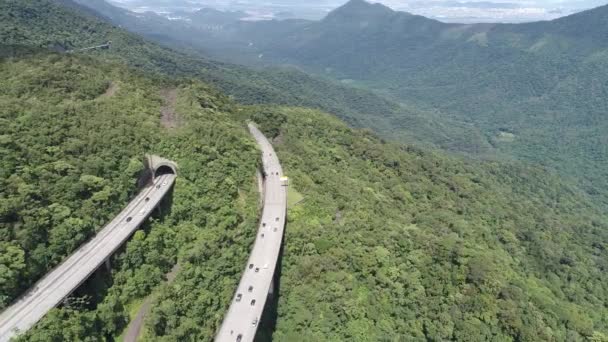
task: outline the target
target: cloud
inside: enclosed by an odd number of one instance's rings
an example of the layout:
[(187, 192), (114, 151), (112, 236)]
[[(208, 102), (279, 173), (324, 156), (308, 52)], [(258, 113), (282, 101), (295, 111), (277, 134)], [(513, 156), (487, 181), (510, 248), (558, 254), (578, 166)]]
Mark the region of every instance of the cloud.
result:
[[(607, 0), (367, 0), (371, 2), (382, 3), (396, 10), (400, 10), (429, 17), (448, 22), (519, 22), (552, 19), (604, 4)], [(113, 0), (111, 1), (134, 10), (152, 10), (162, 12), (173, 10), (194, 9), (202, 7), (209, 7), (226, 10), (262, 11), (269, 14), (287, 11), (294, 13), (298, 16), (311, 19), (319, 19), (330, 10), (343, 4), (348, 0), (310, 0), (306, 1), (296, 0), (180, 0)]]
[(606, 0), (479, 0), (368, 0), (370, 1), (384, 4), (394, 9), (421, 15), (447, 22), (460, 22), (464, 23), (481, 22), (521, 22), (553, 19), (576, 12), (603, 4)]
[(437, 6), (442, 7), (448, 7), (469, 8), (492, 9), (512, 9), (521, 8), (521, 5), (514, 3), (502, 3), (487, 1), (482, 1), (478, 2), (476, 1), (468, 2), (450, 1), (446, 1), (437, 4)]

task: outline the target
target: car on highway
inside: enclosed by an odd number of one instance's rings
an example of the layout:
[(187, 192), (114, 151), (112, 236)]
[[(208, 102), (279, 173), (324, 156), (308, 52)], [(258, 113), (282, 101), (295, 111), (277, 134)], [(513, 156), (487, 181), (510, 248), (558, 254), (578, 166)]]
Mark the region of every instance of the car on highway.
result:
[(132, 219), (132, 217), (128, 217), (126, 220), (126, 222), (130, 222)]
[(252, 324), (254, 327), (257, 326), (258, 322), (258, 318), (255, 318), (252, 322)]
[(236, 298), (236, 302), (240, 302), (242, 298), (242, 294), (238, 293), (240, 294), (237, 294)]

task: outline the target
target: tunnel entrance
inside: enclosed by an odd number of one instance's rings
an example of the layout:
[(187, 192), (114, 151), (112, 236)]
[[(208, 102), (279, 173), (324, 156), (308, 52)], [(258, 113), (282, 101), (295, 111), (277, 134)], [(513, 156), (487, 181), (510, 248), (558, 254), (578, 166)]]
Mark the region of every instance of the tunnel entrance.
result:
[(154, 174), (154, 178), (161, 177), (159, 176), (170, 174), (176, 174), (176, 170), (170, 166), (166, 165), (162, 165), (155, 169)]

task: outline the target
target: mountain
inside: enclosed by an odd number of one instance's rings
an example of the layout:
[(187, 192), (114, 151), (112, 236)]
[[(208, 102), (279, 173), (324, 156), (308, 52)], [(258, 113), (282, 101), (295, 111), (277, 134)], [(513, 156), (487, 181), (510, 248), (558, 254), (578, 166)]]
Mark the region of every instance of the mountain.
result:
[[(136, 232), (112, 260), (112, 272), (100, 272), (18, 341), (116, 340), (145, 297), (153, 302), (143, 330), (150, 340), (211, 340), (228, 306), (253, 239), (258, 213), (256, 173), (259, 156), (244, 124), (249, 120), (257, 122), (274, 144), (291, 182), (289, 197), (304, 199), (290, 208), (275, 304), (266, 309), (277, 316), (261, 329), (260, 338), (289, 341), (366, 340), (440, 340), (601, 341), (606, 339), (608, 216), (586, 193), (546, 169), (517, 163), (475, 161), (413, 147), (386, 143), (368, 131), (356, 131), (331, 115), (311, 109), (271, 105), (245, 106), (197, 79), (181, 77), (184, 71), (216, 64), (162, 48), (82, 14), (75, 6), (68, 10), (48, 1), (0, 1), (2, 50), (19, 45), (11, 57), (0, 58), (0, 214), (0, 304), (2, 308), (88, 238), (137, 192), (136, 181), (143, 153), (156, 153), (176, 161), (181, 166), (170, 209)], [(46, 46), (78, 47), (112, 39), (112, 49), (88, 53), (58, 53)], [(164, 284), (164, 276), (175, 264), (179, 265), (176, 281)], [(162, 125), (169, 110), (177, 120), (170, 125)], [(236, 76), (248, 77), (246, 69), (231, 69)], [(166, 71), (175, 65), (174, 76)]]
[[(606, 137), (608, 104), (605, 100), (608, 80), (608, 5), (551, 21), (521, 24), (448, 24), (358, 0), (353, 0), (334, 11), (321, 21), (310, 21), (297, 26), (278, 21), (267, 23), (241, 23), (228, 34), (214, 34), (205, 47), (216, 56), (235, 54), (234, 49), (226, 49), (228, 42), (251, 41), (251, 47), (239, 49), (240, 61), (255, 65), (294, 65), (304, 70), (378, 92), (415, 112), (433, 113), (432, 124), (458, 128), (446, 134), (426, 130), (415, 137), (446, 149), (484, 157), (513, 158), (554, 168), (566, 176), (575, 177), (591, 194), (604, 193), (598, 200), (608, 203), (608, 150), (602, 147), (608, 142)], [(372, 127), (389, 139), (401, 139), (395, 131), (408, 132), (419, 131), (417, 127), (405, 124), (410, 118), (403, 116), (389, 120), (394, 130), (383, 130), (379, 125)], [(468, 134), (460, 127), (468, 127), (473, 134)], [(274, 36), (259, 32), (277, 32)]]
[[(180, 258), (215, 258), (205, 274), (226, 279), (204, 289), (217, 299), (233, 290), (232, 274), (238, 272), (245, 261), (256, 225), (258, 193), (252, 182), (259, 156), (242, 121), (234, 118), (235, 106), (228, 97), (197, 81), (180, 81), (133, 70), (122, 65), (75, 54), (59, 54), (46, 52), (22, 58), (1, 59), (0, 102), (0, 250), (0, 308), (3, 308), (96, 232), (122, 209), (138, 191), (137, 182), (145, 153), (156, 153), (180, 163), (180, 176), (170, 208), (162, 215), (154, 215), (111, 260), (112, 272), (98, 271), (59, 308), (54, 310), (20, 341), (63, 341), (116, 339), (129, 320), (129, 306), (137, 305), (133, 300), (146, 296), (163, 282), (164, 276)], [(204, 319), (208, 324), (200, 329), (215, 329), (214, 317), (222, 315), (229, 298), (222, 298), (220, 307), (206, 304)], [(161, 112), (173, 109), (178, 119), (173, 130), (161, 125)], [(184, 261), (179, 261), (183, 273), (187, 274), (197, 267)], [(196, 240), (211, 243), (203, 252)], [(13, 8), (22, 7), (22, 2), (12, 2)]]
[[(370, 127), (380, 131), (396, 130), (394, 134), (404, 141), (412, 142), (417, 141), (428, 132), (439, 130), (444, 138), (439, 140), (449, 145), (461, 140), (461, 136), (475, 137), (480, 133), (468, 126), (451, 122), (435, 122), (434, 113), (416, 110), (359, 88), (355, 88), (320, 77), (313, 77), (295, 68), (279, 68), (253, 69), (213, 60), (189, 48), (180, 52), (146, 40), (121, 28), (125, 27), (137, 32), (141, 29), (147, 32), (146, 38), (178, 48), (185, 46), (179, 38), (167, 38), (161, 34), (169, 35), (179, 31), (161, 28), (173, 22), (154, 14), (140, 15), (112, 6), (101, 0), (77, 3), (70, 0), (62, 0), (58, 2), (37, 0), (23, 4), (23, 8), (10, 7), (8, 2), (0, 2), (0, 19), (6, 23), (0, 29), (0, 44), (6, 46), (0, 53), (10, 53), (18, 46), (45, 48), (52, 47), (61, 51), (99, 45), (112, 40), (112, 47), (108, 50), (88, 52), (112, 61), (116, 61), (157, 73), (188, 78), (198, 78), (217, 87), (244, 104), (259, 104), (270, 103), (311, 107), (335, 114), (356, 127)], [(398, 130), (402, 126), (416, 123), (417, 130), (409, 131)], [(36, 20), (42, 20), (47, 29), (38, 24)], [(201, 30), (196, 32), (187, 36), (200, 36)], [(53, 16), (44, 16), (44, 11), (51, 12)], [(149, 20), (162, 21), (158, 25)], [(293, 25), (299, 25), (300, 21), (293, 21)], [(153, 31), (145, 29), (152, 27)]]
[[(304, 20), (269, 21), (255, 23), (240, 21), (211, 28), (188, 26), (193, 32), (184, 34), (174, 30), (163, 30), (161, 35), (155, 24), (149, 29), (136, 14), (110, 5), (102, 0), (89, 2), (82, 1), (82, 6), (88, 6), (89, 10), (100, 11), (97, 15), (113, 18), (112, 22), (166, 46), (191, 52), (185, 56), (165, 56), (163, 62), (172, 61), (170, 65), (153, 66), (155, 71), (174, 73), (176, 71), (188, 75), (198, 75), (208, 82), (216, 85), (244, 104), (269, 103), (304, 106), (320, 109), (336, 115), (355, 127), (372, 129), (388, 138), (423, 145), (470, 151), (480, 154), (485, 154), (493, 149), (491, 145), (478, 129), (469, 124), (438, 117), (435, 111), (415, 108), (398, 100), (392, 100), (358, 87), (351, 87), (351, 80), (331, 81), (325, 77), (312, 77), (298, 69), (280, 66), (274, 68), (248, 69), (231, 64), (216, 62), (203, 57), (204, 65), (197, 69), (194, 56), (229, 57), (225, 59), (234, 62), (246, 62), (253, 58), (264, 61), (264, 55), (257, 52), (257, 45), (250, 43), (261, 39), (265, 41), (282, 40), (284, 32), (304, 27), (311, 22)], [(202, 10), (209, 22), (222, 20), (227, 13), (211, 10)], [(145, 57), (129, 53), (128, 59), (138, 59), (134, 65), (147, 64), (159, 58)], [(153, 15), (156, 19), (164, 21), (159, 27), (177, 22), (177, 27), (182, 27), (186, 24)], [(112, 49), (111, 54), (125, 52)], [(279, 31), (275, 26), (278, 22), (282, 27)], [(428, 139), (433, 134), (434, 139)], [(218, 51), (218, 44), (222, 46)]]
[(376, 19), (382, 19), (389, 15), (393, 14), (393, 12), (390, 8), (379, 3), (371, 4), (363, 0), (351, 0), (344, 5), (338, 10), (332, 12), (324, 19), (329, 22), (334, 21), (332, 22), (354, 21), (350, 23), (357, 25), (356, 20), (368, 20), (373, 21)]
[[(245, 130), (245, 120), (256, 120), (272, 140), (292, 181), (290, 197), (299, 192), (305, 200), (290, 209), (282, 265), (274, 340), (377, 340), (381, 338), (479, 340), (490, 338), (533, 340), (603, 340), (607, 331), (604, 302), (608, 295), (605, 251), (608, 247), (608, 218), (583, 192), (544, 170), (521, 165), (457, 159), (407, 146), (389, 145), (366, 131), (354, 131), (334, 117), (311, 109), (269, 106), (241, 107), (198, 81), (181, 81), (149, 74), (95, 58), (75, 55), (42, 54), (25, 58), (1, 60), (0, 103), (2, 167), (0, 247), (3, 251), (1, 293), (15, 296), (84, 241), (135, 193), (141, 154), (155, 152), (179, 162), (180, 172), (170, 210), (140, 230), (112, 260), (112, 273), (94, 277), (73, 295), (66, 305), (54, 310), (20, 341), (81, 340), (94, 335), (116, 340), (143, 298), (153, 293), (153, 305), (145, 326), (147, 338), (170, 340), (211, 340), (231, 299), (251, 245), (258, 216), (255, 174), (259, 156)], [(178, 128), (168, 129), (161, 125), (161, 112), (170, 105), (179, 119)], [(180, 266), (178, 276), (172, 284), (163, 284), (163, 275), (177, 262)], [(166, 90), (174, 91), (177, 97), (171, 101)]]
[[(145, 297), (153, 303), (144, 328), (147, 339), (211, 341), (229, 304), (254, 238), (259, 213), (256, 175), (260, 156), (244, 125), (249, 119), (258, 123), (275, 146), (290, 180), (289, 197), (304, 199), (290, 207), (275, 305), (266, 309), (277, 317), (260, 331), (278, 341), (393, 340), (437, 340), (604, 341), (608, 332), (606, 301), (608, 297), (608, 218), (602, 208), (572, 183), (542, 168), (515, 162), (485, 162), (383, 141), (367, 130), (355, 130), (329, 114), (306, 108), (269, 105), (244, 106), (220, 91), (192, 77), (184, 78), (184, 70), (204, 70), (194, 74), (202, 79), (217, 64), (165, 49), (83, 14), (74, 6), (70, 11), (44, 0), (28, 1), (0, 1), (1, 50), (11, 57), (0, 57), (0, 247), (0, 307), (4, 307), (92, 235), (137, 192), (136, 183), (144, 152), (156, 153), (176, 161), (181, 166), (170, 207), (137, 232), (112, 259), (112, 271), (98, 273), (19, 341), (117, 340)], [(86, 53), (59, 53), (45, 47), (61, 44), (67, 48), (77, 47), (112, 39), (112, 49)], [(163, 283), (165, 275), (176, 264), (180, 266), (174, 283)], [(163, 126), (163, 114), (170, 110), (177, 119), (172, 125)], [(249, 70), (228, 69), (245, 82)], [(261, 94), (251, 87), (252, 98)]]
[(186, 12), (179, 14), (185, 18), (189, 19), (192, 25), (197, 26), (204, 29), (209, 29), (209, 26), (231, 24), (236, 22), (244, 18), (248, 17), (247, 13), (240, 11), (229, 11), (225, 12), (217, 10), (210, 8), (204, 8), (194, 12)]

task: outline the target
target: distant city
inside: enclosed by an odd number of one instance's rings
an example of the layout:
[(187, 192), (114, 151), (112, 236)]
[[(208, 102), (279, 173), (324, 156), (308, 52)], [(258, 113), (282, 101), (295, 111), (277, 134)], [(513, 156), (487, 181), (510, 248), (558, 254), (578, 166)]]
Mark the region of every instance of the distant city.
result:
[[(530, 1), (512, 0), (467, 1), (447, 0), (414, 0), (410, 1), (398, 0), (369, 1), (382, 3), (396, 10), (405, 11), (446, 22), (459, 22), (463, 23), (484, 22), (509, 22), (513, 23), (542, 20), (549, 20), (605, 4), (607, 0), (573, 0), (569, 1), (551, 0), (534, 0)], [(191, 11), (206, 7), (226, 11), (243, 11), (249, 14), (248, 20), (263, 20), (297, 18), (317, 20), (322, 18), (329, 12), (344, 3), (346, 0), (315, 0), (306, 2), (293, 0), (269, 0), (265, 1), (249, 0), (111, 0), (113, 4), (138, 12), (151, 11), (169, 16), (173, 13), (183, 11)]]

